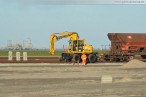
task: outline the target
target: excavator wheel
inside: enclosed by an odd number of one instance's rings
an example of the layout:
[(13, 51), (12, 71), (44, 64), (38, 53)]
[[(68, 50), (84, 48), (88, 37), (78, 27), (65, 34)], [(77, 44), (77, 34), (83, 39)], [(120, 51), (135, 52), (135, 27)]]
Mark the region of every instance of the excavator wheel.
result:
[(75, 62), (80, 62), (81, 58), (80, 55), (76, 54), (74, 54), (73, 57), (72, 61)]
[(141, 55), (142, 59), (146, 59), (146, 55)]
[(72, 55), (67, 53), (62, 53), (62, 55), (61, 60), (66, 62), (70, 62), (72, 58)]
[(97, 59), (95, 55), (94, 54), (90, 54), (88, 57), (90, 63), (92, 63), (96, 62)]

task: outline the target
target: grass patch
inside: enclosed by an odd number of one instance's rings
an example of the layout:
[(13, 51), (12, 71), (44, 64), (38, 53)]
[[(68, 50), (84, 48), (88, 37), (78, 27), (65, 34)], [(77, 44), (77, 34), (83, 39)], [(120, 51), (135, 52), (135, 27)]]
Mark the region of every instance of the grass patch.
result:
[[(27, 55), (30, 56), (61, 56), (61, 53), (64, 51), (62, 50), (55, 51), (55, 54), (54, 55), (50, 55), (49, 52), (49, 50), (27, 50), (29, 51), (23, 50), (25, 51), (19, 50), (13, 50), (12, 53), (13, 51), (13, 56), (16, 56), (16, 52), (20, 52), (21, 56), (23, 56), (23, 52), (27, 52)], [(6, 50), (0, 50), (0, 56), (8, 56), (8, 52), (10, 51)], [(98, 52), (99, 54), (102, 53), (108, 53), (109, 51), (108, 50), (102, 51), (104, 50), (100, 51), (102, 50), (95, 50), (92, 52)]]
[[(20, 52), (21, 56), (23, 56), (23, 52), (27, 52), (27, 55), (30, 56), (60, 56), (63, 51), (59, 50), (61, 51), (55, 51), (55, 54), (54, 55), (50, 55), (49, 52), (50, 51), (44, 50), (35, 50), (23, 51), (19, 51), (13, 50), (15, 51), (11, 51), (13, 52), (13, 56), (16, 56), (16, 52)], [(0, 50), (0, 56), (8, 56), (8, 52), (10, 51), (6, 50)]]

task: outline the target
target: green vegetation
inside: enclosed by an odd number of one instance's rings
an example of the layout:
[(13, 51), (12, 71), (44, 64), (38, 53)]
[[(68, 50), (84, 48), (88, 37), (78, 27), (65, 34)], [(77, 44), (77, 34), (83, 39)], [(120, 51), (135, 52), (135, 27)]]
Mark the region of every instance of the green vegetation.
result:
[[(49, 50), (27, 50), (29, 51), (23, 50), (25, 51), (19, 50), (21, 51), (17, 50), (13, 50), (12, 53), (13, 51), (13, 56), (16, 56), (16, 52), (20, 52), (22, 57), (23, 52), (27, 52), (27, 55), (30, 56), (52, 56), (49, 54)], [(0, 50), (0, 56), (8, 56), (8, 52), (10, 51), (6, 50)], [(56, 53), (53, 55), (54, 56), (60, 56), (63, 51), (61, 50), (59, 50), (54, 52)], [(108, 53), (108, 50), (94, 50), (94, 52), (102, 53), (105, 54), (103, 53)]]
[[(49, 51), (45, 50), (35, 50), (23, 51), (19, 51), (13, 50), (15, 51), (11, 51), (13, 52), (13, 56), (16, 56), (16, 52), (20, 52), (22, 57), (23, 52), (27, 52), (27, 55), (30, 56), (51, 56), (49, 53)], [(0, 50), (0, 56), (8, 56), (8, 52), (10, 51), (6, 50)], [(55, 54), (53, 56), (60, 56), (63, 51), (59, 50), (61, 51), (55, 51)]]

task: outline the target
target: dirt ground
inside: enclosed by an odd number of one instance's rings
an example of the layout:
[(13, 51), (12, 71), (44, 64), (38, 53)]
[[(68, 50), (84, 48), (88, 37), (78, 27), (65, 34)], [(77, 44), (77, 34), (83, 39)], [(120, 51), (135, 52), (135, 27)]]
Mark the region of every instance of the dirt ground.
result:
[[(16, 64), (0, 64), (0, 97), (146, 97), (146, 67), (136, 68), (125, 68), (123, 65), (126, 63), (99, 63), (89, 64), (85, 66), (76, 64), (75, 65), (69, 64), (58, 64), (60, 63), (52, 64), (46, 63), (28, 64), (30, 63), (24, 64), (18, 64), (14, 63)], [(101, 83), (101, 77), (104, 76), (112, 76), (114, 82), (110, 83)]]

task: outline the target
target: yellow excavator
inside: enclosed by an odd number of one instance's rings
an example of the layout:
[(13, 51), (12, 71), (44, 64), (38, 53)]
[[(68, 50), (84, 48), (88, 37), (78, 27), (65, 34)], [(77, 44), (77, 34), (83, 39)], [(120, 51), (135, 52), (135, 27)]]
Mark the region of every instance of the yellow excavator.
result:
[(86, 44), (84, 39), (80, 40), (82, 39), (79, 39), (79, 37), (78, 33), (74, 32), (62, 32), (58, 33), (53, 33), (50, 37), (50, 55), (54, 55), (55, 49), (55, 42), (61, 39), (65, 38), (69, 38), (70, 40), (68, 42), (68, 47), (67, 51), (62, 53), (61, 57), (61, 61), (71, 62), (69, 61), (80, 62), (81, 60), (81, 56), (83, 53), (87, 55), (87, 62), (89, 62), (93, 63), (97, 61), (97, 53), (95, 53), (94, 54), (92, 45)]

